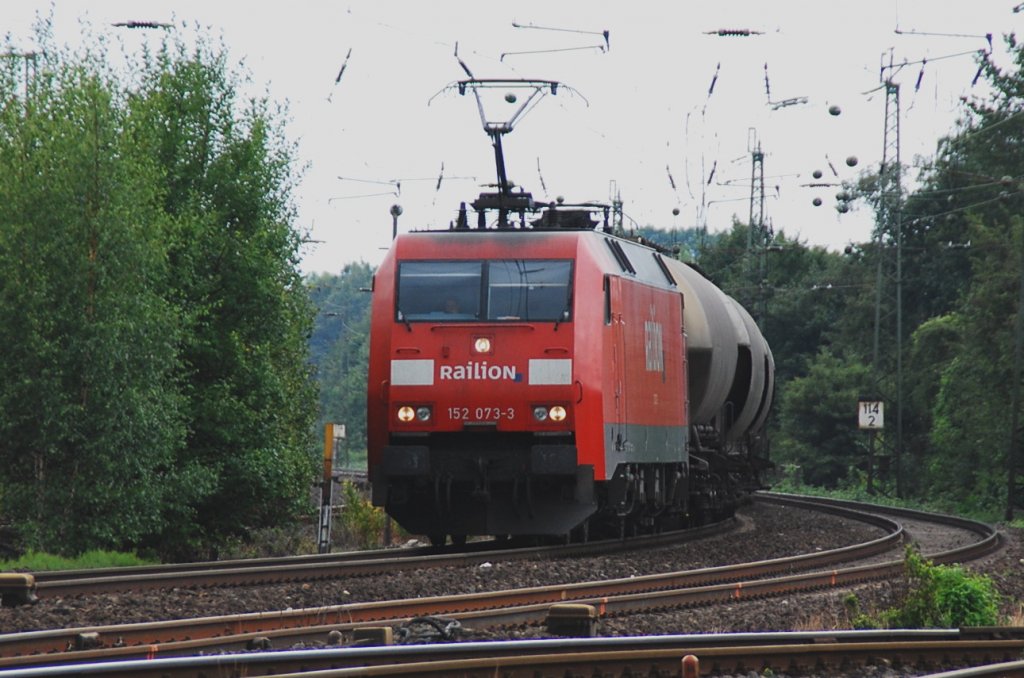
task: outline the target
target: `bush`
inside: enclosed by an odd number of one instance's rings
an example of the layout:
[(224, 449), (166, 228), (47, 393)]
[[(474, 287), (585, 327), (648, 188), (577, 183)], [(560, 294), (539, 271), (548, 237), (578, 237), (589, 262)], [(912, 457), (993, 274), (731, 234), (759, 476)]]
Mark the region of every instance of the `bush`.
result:
[(346, 537), (356, 542), (360, 548), (372, 548), (380, 545), (387, 516), (381, 508), (373, 506), (371, 502), (363, 496), (356, 485), (347, 481), (342, 484), (343, 507), (341, 511), (341, 524)]
[(263, 528), (251, 531), (242, 537), (228, 538), (217, 551), (216, 556), (220, 560), (292, 556), (297, 555), (312, 554), (317, 552), (316, 527), (308, 521), (297, 521), (284, 526)]
[[(953, 628), (997, 625), (999, 621), (999, 609), (1000, 597), (988, 576), (971, 574), (959, 566), (936, 565), (926, 560), (912, 548), (908, 546), (905, 558), (905, 569), (908, 579), (909, 589), (906, 599), (901, 607), (888, 609), (879, 615), (877, 626), (888, 628)], [(872, 620), (861, 615), (854, 622), (860, 626), (872, 626)]]

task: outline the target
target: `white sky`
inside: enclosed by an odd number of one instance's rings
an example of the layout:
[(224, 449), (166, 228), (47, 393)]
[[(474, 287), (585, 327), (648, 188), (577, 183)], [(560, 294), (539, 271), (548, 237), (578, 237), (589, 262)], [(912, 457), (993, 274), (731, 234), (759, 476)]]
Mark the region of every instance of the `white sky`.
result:
[[(729, 229), (734, 214), (746, 222), (750, 212), (751, 138), (760, 142), (764, 157), (766, 219), (789, 236), (834, 249), (869, 239), (873, 221), (866, 205), (841, 216), (835, 209), (836, 188), (807, 188), (803, 184), (853, 179), (861, 170), (876, 169), (882, 156), (885, 94), (879, 89), (882, 62), (908, 63), (893, 78), (901, 87), (901, 155), (905, 165), (933, 155), (937, 139), (952, 129), (961, 96), (983, 95), (982, 85), (970, 86), (978, 65), (969, 53), (989, 47), (983, 35), (993, 33), (994, 61), (1008, 65), (1001, 35), (1024, 29), (1024, 13), (1013, 13), (1016, 0), (778, 0), (679, 2), (581, 0), (499, 3), (481, 1), (363, 0), (328, 2), (249, 3), (184, 0), (65, 0), (3, 2), (3, 26), (18, 48), (30, 49), (34, 14), (54, 15), (57, 42), (74, 44), (82, 33), (81, 20), (131, 47), (156, 35), (109, 26), (120, 21), (172, 21), (188, 40), (198, 25), (223, 42), (251, 76), (256, 90), (290, 106), (289, 134), (307, 167), (297, 193), (298, 227), (309, 234), (302, 271), (335, 273), (352, 260), (378, 264), (392, 236), (391, 204), (401, 204), (400, 231), (448, 226), (461, 200), (469, 202), (495, 177), (493, 154), (473, 98), (442, 89), (465, 76), (454, 55), (454, 49), (476, 77), (556, 79), (572, 88), (544, 98), (503, 140), (509, 178), (541, 200), (609, 201), (612, 182), (623, 195), (626, 215), (639, 224), (667, 228), (706, 225), (711, 233)], [(495, 120), (515, 110), (499, 93), (486, 112)], [(721, 29), (749, 29), (762, 34), (728, 38), (706, 34)], [(772, 103), (806, 96), (808, 102), (775, 108), (767, 103), (765, 63)], [(341, 81), (334, 82), (351, 49)], [(403, 181), (396, 196), (391, 180)]]

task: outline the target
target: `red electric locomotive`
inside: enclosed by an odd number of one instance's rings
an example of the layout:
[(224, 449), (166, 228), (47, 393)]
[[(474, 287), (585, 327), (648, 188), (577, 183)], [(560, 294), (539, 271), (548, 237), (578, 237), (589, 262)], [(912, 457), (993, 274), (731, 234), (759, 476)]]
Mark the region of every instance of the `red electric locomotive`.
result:
[(770, 350), (748, 313), (690, 267), (658, 251), (612, 233), (608, 208), (592, 205), (537, 204), (527, 192), (513, 192), (504, 175), (499, 136), (512, 128), (489, 129), (498, 159), (498, 192), (482, 194), (472, 205), (478, 224), (470, 229), (466, 206), (449, 230), (399, 234), (374, 277), (368, 393), (368, 467), (374, 501), (410, 533), (429, 535), (433, 543), (460, 542), (470, 535), (587, 535), (593, 528), (618, 533), (705, 522), (730, 514), (741, 493), (759, 485), (756, 472), (765, 464), (761, 432), (771, 399), (773, 367)]

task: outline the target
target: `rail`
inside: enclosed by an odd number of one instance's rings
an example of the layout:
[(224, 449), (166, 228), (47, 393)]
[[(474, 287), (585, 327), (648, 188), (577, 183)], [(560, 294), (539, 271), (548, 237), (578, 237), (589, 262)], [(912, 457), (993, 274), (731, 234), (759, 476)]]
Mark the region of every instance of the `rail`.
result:
[[(891, 526), (888, 535), (862, 544), (829, 551), (774, 560), (623, 579), (467, 595), (333, 606), (313, 609), (238, 615), (156, 623), (44, 631), (0, 635), (0, 669), (56, 663), (189, 655), (216, 648), (222, 651), (288, 645), (298, 642), (324, 642), (368, 625), (400, 625), (418, 617), (442, 615), (479, 628), (518, 624), (541, 624), (553, 604), (569, 601), (593, 606), (599, 616), (623, 615), (682, 606), (701, 605), (841, 586), (893, 576), (902, 570), (902, 560), (873, 565), (834, 568), (835, 564), (863, 558), (893, 548), (902, 538), (902, 528), (890, 519), (838, 502), (774, 496), (759, 499), (802, 506), (820, 505), (853, 518)], [(960, 523), (983, 537), (973, 545), (929, 556), (942, 561), (955, 553), (959, 562), (988, 552), (999, 544), (998, 533), (979, 523)], [(797, 569), (827, 568), (823, 570), (774, 576)], [(916, 518), (928, 517), (943, 522), (949, 517), (916, 513)]]
[(793, 672), (836, 670), (881, 663), (891, 666), (935, 669), (957, 665), (972, 667), (934, 675), (946, 678), (1024, 675), (1024, 662), (1014, 661), (1024, 650), (1024, 630), (1018, 627), (969, 630), (941, 629), (911, 631), (863, 631), (715, 634), (457, 643), (392, 647), (357, 647), (69, 664), (34, 670), (31, 675), (52, 677), (90, 675), (180, 678), (199, 675), (248, 675), (279, 676), (314, 671), (323, 676), (436, 676), (459, 675), (468, 678), (502, 675), (508, 678), (575, 675), (685, 675), (684, 661), (703, 672), (736, 673), (766, 670)]

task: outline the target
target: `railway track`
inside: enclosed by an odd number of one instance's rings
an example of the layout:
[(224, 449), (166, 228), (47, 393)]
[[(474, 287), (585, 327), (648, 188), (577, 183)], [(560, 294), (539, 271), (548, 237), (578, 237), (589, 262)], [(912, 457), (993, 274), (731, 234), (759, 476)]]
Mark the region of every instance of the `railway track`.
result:
[[(952, 666), (973, 666), (972, 672), (984, 671), (989, 664), (999, 667), (995, 673), (965, 673), (961, 675), (1024, 676), (1024, 662), (1018, 661), (1024, 648), (1024, 628), (991, 628), (973, 630), (868, 631), (718, 634), (456, 643), (394, 647), (365, 647), (247, 653), (54, 666), (46, 669), (45, 676), (97, 675), (178, 678), (218, 675), (292, 676), (317, 670), (317, 676), (440, 676), (530, 678), (572, 675), (631, 676), (669, 676), (773, 671), (825, 676), (874, 663), (926, 672)], [(2, 674), (13, 677), (22, 673), (16, 670)], [(23, 675), (40, 675), (26, 670)]]
[[(718, 524), (694, 530), (635, 538), (626, 542), (615, 540), (551, 547), (505, 548), (491, 541), (474, 543), (463, 549), (446, 551), (431, 547), (420, 547), (301, 556), (116, 568), (96, 570), (73, 570), (32, 573), (13, 573), (0, 575), (0, 592), (27, 602), (35, 598), (39, 599), (116, 592), (176, 588), (194, 588), (312, 581), (425, 569), (472, 565), (495, 560), (537, 560), (575, 556), (582, 557), (649, 548), (685, 542), (732, 529), (732, 520)], [(758, 500), (838, 513), (858, 511), (857, 503), (834, 501), (828, 505), (793, 496), (765, 495)], [(900, 528), (890, 520), (873, 518), (871, 514), (862, 514), (859, 519), (895, 533)], [(907, 510), (892, 509), (891, 514), (905, 519), (930, 520), (927, 515)], [(972, 523), (952, 518), (951, 523), (970, 531)], [(839, 551), (836, 558), (848, 559), (846, 552)], [(891, 536), (888, 541), (895, 541), (899, 536)]]
[[(468, 595), (331, 606), (321, 608), (164, 622), (45, 631), (0, 635), (0, 669), (29, 666), (42, 662), (93, 661), (147, 657), (183, 656), (216, 650), (236, 650), (254, 647), (284, 647), (302, 643), (327, 644), (349, 636), (362, 626), (397, 626), (413, 618), (442, 616), (474, 628), (543, 623), (552, 604), (570, 601), (593, 606), (597, 616), (625, 615), (666, 608), (701, 605), (840, 586), (892, 576), (902, 569), (902, 561), (840, 568), (835, 565), (879, 554), (900, 544), (904, 536), (899, 524), (876, 514), (869, 514), (838, 502), (825, 502), (773, 495), (762, 500), (797, 506), (816, 506), (889, 527), (887, 535), (869, 542), (831, 551), (760, 562), (617, 580)], [(979, 523), (957, 523), (979, 536), (972, 545), (928, 555), (939, 562), (968, 560), (998, 547), (998, 533)], [(797, 569), (810, 570), (799, 574), (785, 574)], [(925, 514), (915, 514), (915, 519), (925, 519)]]
[(273, 584), (287, 582), (303, 582), (415, 570), (472, 565), (500, 559), (506, 561), (590, 556), (683, 543), (728, 531), (736, 526), (734, 519), (689, 530), (636, 537), (626, 541), (608, 540), (558, 546), (511, 547), (494, 541), (475, 542), (458, 549), (441, 549), (434, 547), (420, 547), (272, 558), (129, 567), (92, 570), (73, 570), (7, 575), (6, 588), (4, 579), (0, 579), (0, 590), (25, 602), (38, 599), (117, 592), (161, 589)]

